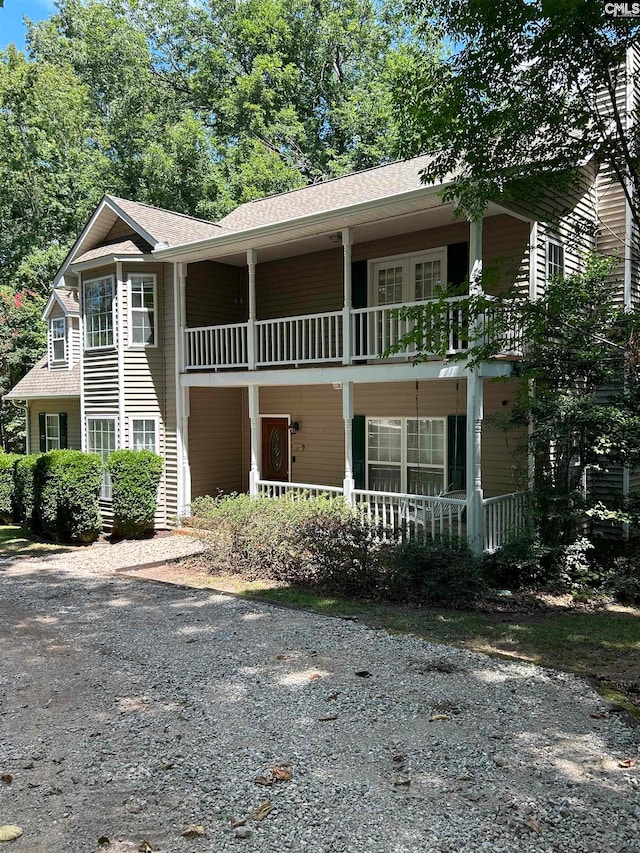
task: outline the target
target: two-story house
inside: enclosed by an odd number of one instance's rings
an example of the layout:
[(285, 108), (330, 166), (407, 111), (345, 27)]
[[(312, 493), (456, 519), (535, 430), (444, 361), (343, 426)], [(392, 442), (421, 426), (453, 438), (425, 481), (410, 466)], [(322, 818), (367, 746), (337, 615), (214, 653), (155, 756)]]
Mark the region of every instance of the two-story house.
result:
[[(435, 356), (414, 364), (411, 348), (391, 357), (381, 357), (407, 328), (396, 309), (432, 298), (439, 287), (465, 281), (493, 292), (515, 285), (536, 299), (550, 275), (579, 269), (585, 249), (598, 246), (619, 257), (627, 302), (638, 297), (638, 274), (623, 246), (629, 244), (630, 219), (620, 187), (590, 163), (582, 169), (583, 187), (572, 199), (555, 199), (551, 227), (525, 205), (489, 205), (481, 221), (459, 221), (436, 186), (423, 185), (418, 175), (425, 159), (417, 157), (242, 205), (216, 224), (106, 195), (58, 272), (44, 316), (49, 328), (48, 354), (7, 396), (26, 405), (29, 451), (68, 446), (107, 454), (119, 447), (150, 448), (165, 459), (156, 524), (167, 525), (197, 496), (231, 491), (269, 494), (302, 491), (337, 493), (388, 523), (404, 521), (431, 532), (466, 535), (476, 550), (494, 549), (521, 520), (528, 475), (523, 438), (504, 432), (495, 417), (512, 403), (515, 379), (510, 379), (515, 351), (472, 370), (465, 361)], [(454, 297), (430, 330), (432, 350), (461, 351), (463, 318)], [(104, 518), (109, 519), (109, 481), (105, 478), (102, 495)], [(629, 488), (629, 472), (616, 472), (620, 488)], [(480, 276), (483, 266), (493, 268), (493, 276)]]

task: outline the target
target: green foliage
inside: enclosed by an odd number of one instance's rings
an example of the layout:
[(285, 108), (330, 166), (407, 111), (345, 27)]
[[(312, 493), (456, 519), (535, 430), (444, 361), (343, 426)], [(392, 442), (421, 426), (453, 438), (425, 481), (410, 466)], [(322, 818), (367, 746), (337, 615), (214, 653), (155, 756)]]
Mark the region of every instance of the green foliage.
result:
[(14, 472), (14, 467), (19, 457), (13, 454), (6, 454), (0, 451), (0, 523), (10, 523), (15, 519), (16, 513), (16, 502)]
[(109, 457), (107, 465), (111, 480), (113, 514), (114, 512), (113, 534), (127, 538), (140, 538), (152, 524), (157, 506), (157, 496), (163, 463), (161, 457), (147, 450), (136, 451), (123, 449), (114, 451)]
[(19, 522), (33, 528), (34, 524), (35, 500), (35, 468), (39, 453), (25, 456), (18, 457), (14, 469), (16, 515)]
[(41, 530), (57, 542), (91, 542), (98, 537), (102, 524), (98, 504), (98, 498), (102, 482), (102, 461), (98, 455), (75, 450), (54, 450), (37, 457), (35, 464), (34, 489), (35, 499), (35, 516)]

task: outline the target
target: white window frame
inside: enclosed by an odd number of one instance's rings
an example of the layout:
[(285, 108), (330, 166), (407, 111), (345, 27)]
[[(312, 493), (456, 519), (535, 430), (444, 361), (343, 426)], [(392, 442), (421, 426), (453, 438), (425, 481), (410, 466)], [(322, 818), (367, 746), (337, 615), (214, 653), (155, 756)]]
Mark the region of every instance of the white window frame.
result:
[[(53, 450), (61, 449), (60, 417), (58, 413), (45, 413), (45, 442), (46, 452)], [(49, 428), (50, 423), (57, 423), (57, 444), (50, 443)]]
[[(68, 355), (68, 345), (67, 340), (68, 330), (68, 324), (66, 318), (64, 317), (54, 317), (50, 318), (49, 323), (50, 360), (50, 364), (63, 364), (67, 362)], [(55, 358), (55, 341), (63, 340), (63, 358)], [(58, 323), (63, 323), (63, 333), (62, 337), (54, 337), (54, 325)]]
[[(83, 313), (84, 347), (86, 350), (95, 351), (111, 349), (115, 349), (117, 345), (116, 299), (115, 279), (113, 275), (108, 275), (85, 280), (82, 283)], [(100, 345), (93, 345), (89, 344), (89, 331), (87, 319), (87, 307), (86, 290), (88, 286), (97, 282), (108, 282), (111, 289), (111, 310), (112, 324), (111, 328), (112, 342), (108, 344)]]
[(378, 289), (376, 279), (376, 269), (382, 266), (401, 266), (403, 271), (402, 302), (393, 304), (411, 304), (430, 300), (415, 300), (415, 269), (417, 264), (427, 261), (439, 260), (441, 265), (441, 286), (447, 286), (447, 245), (431, 249), (415, 252), (372, 259), (368, 261), (368, 305), (372, 307), (379, 305), (378, 298)]
[(437, 421), (443, 424), (443, 462), (442, 469), (443, 479), (441, 492), (445, 492), (447, 484), (448, 448), (447, 417), (415, 416), (378, 415), (365, 417), (365, 474), (366, 488), (369, 489), (369, 425), (371, 421), (390, 420), (401, 422), (401, 463), (389, 463), (373, 461), (370, 463), (396, 469), (400, 464), (400, 476), (401, 484), (400, 493), (408, 495), (408, 467), (418, 467), (436, 468), (440, 466), (434, 465), (427, 466), (408, 462), (408, 445), (407, 422), (411, 420), (418, 420)]
[(129, 444), (131, 449), (136, 449), (134, 445), (134, 430), (136, 421), (152, 421), (154, 425), (154, 447), (152, 452), (159, 454), (159, 418), (154, 416), (149, 417), (144, 415), (136, 415), (129, 418)]
[[(154, 273), (143, 273), (136, 272), (129, 273), (127, 281), (128, 295), (128, 339), (129, 347), (135, 349), (158, 348), (158, 310), (157, 287), (157, 275)], [(152, 278), (153, 282), (153, 343), (141, 342), (135, 342), (133, 339), (133, 317), (134, 313), (140, 313), (149, 314), (150, 308), (133, 308), (133, 279)]]
[[(100, 450), (92, 450), (90, 440), (90, 423), (94, 421), (110, 421), (113, 423), (114, 437), (114, 450), (118, 449), (118, 417), (112, 414), (96, 414), (86, 417), (86, 424), (87, 452), (92, 453), (96, 453), (101, 456), (104, 463), (110, 454), (109, 452), (106, 457), (102, 455)], [(100, 494), (100, 500), (107, 501), (111, 501), (112, 496), (109, 472), (105, 468)]]
[[(546, 264), (545, 275), (545, 279), (546, 283), (550, 283), (551, 279), (559, 276), (564, 278), (566, 267), (565, 248), (563, 243), (559, 239), (549, 238), (547, 240), (545, 266)], [(551, 273), (550, 268), (552, 261), (551, 257), (552, 251), (552, 247), (560, 250), (562, 261), (560, 271)], [(555, 267), (555, 262), (553, 262)]]

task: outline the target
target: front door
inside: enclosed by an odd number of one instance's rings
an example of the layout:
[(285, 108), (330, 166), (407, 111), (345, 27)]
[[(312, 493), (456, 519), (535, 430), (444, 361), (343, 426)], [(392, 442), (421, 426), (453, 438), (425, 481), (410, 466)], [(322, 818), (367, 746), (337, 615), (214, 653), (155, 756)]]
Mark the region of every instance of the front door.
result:
[(288, 419), (279, 417), (263, 417), (262, 422), (262, 477), (267, 480), (288, 482), (289, 478), (288, 462), (289, 458), (288, 437)]

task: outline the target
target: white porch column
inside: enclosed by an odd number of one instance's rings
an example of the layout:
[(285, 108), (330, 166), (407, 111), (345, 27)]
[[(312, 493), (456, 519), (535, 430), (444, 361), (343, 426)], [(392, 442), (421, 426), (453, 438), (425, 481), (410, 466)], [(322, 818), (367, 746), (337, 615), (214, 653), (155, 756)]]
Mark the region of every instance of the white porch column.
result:
[(257, 251), (253, 249), (247, 251), (248, 283), (248, 319), (247, 332), (248, 370), (254, 370), (256, 366), (256, 331), (255, 327), (256, 313), (256, 275)]
[(260, 480), (259, 459), (259, 443), (260, 439), (259, 422), (259, 386), (255, 385), (248, 385), (248, 392), (249, 409), (250, 427), (250, 461), (249, 484), (249, 494), (256, 497), (258, 493), (258, 481)]
[(344, 381), (342, 384), (342, 391), (343, 411), (345, 438), (345, 472), (343, 485), (345, 502), (353, 504), (353, 490), (355, 487), (355, 483), (353, 475), (353, 418), (354, 414), (353, 391), (353, 381)]
[(177, 465), (177, 506), (178, 515), (186, 515), (191, 502), (191, 481), (188, 442), (189, 414), (189, 388), (181, 385), (181, 376), (185, 370), (186, 286), (187, 264), (174, 264), (174, 288), (173, 292), (174, 304), (175, 364), (175, 386)]
[(352, 232), (350, 228), (344, 228), (342, 232), (343, 258), (343, 278), (344, 296), (343, 319), (343, 353), (342, 362), (345, 366), (350, 364), (352, 355), (351, 348), (351, 320), (352, 298)]
[[(467, 503), (467, 540), (474, 554), (481, 555), (484, 548), (484, 516), (481, 459), (481, 448), (483, 409), (483, 380), (477, 367), (468, 371), (467, 380), (467, 425), (466, 448), (467, 464), (466, 481)], [(470, 295), (480, 295), (482, 291), (482, 219), (470, 222), (470, 252), (469, 289)], [(474, 321), (475, 329), (473, 334), (474, 338), (482, 326), (482, 318), (478, 318)]]

